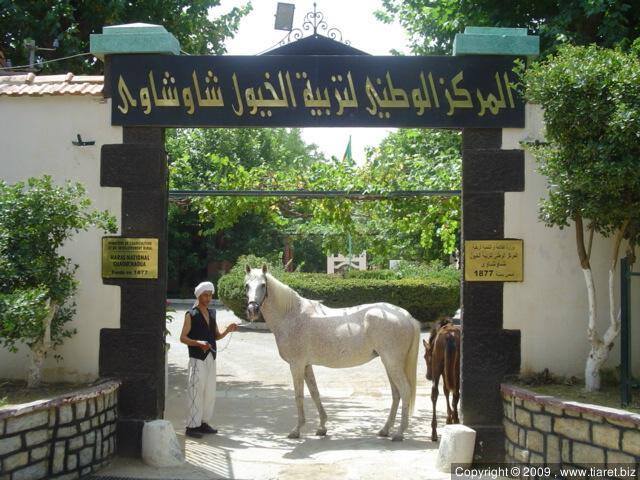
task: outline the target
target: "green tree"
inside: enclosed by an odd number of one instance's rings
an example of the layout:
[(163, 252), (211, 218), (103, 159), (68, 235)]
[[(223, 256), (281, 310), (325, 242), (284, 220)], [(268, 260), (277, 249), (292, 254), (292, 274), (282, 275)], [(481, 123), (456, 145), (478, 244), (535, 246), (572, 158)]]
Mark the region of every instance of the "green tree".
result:
[[(141, 22), (162, 25), (178, 39), (183, 50), (191, 54), (221, 54), (225, 52), (224, 41), (236, 33), (240, 19), (252, 9), (249, 3), (242, 7), (234, 7), (228, 12), (216, 18), (210, 18), (210, 9), (219, 5), (221, 0), (139, 0), (126, 2), (119, 0), (92, 0), (88, 1), (68, 0), (0, 0), (0, 47), (6, 58), (11, 59), (14, 65), (28, 65), (29, 53), (23, 42), (27, 39), (33, 39), (37, 46), (51, 48), (55, 40), (60, 44), (55, 51), (37, 52), (44, 60), (71, 56), (89, 51), (89, 36), (93, 33), (102, 33), (102, 26)], [(43, 72), (56, 72), (93, 73), (101, 71), (103, 63), (95, 61), (91, 55), (43, 65)]]
[[(640, 61), (636, 55), (591, 46), (585, 47), (563, 46), (545, 61), (534, 65), (523, 74), (527, 100), (541, 105), (544, 111), (547, 143), (529, 145), (540, 165), (540, 172), (548, 178), (549, 195), (541, 204), (541, 218), (549, 226), (564, 228), (575, 225), (578, 258), (585, 277), (589, 307), (587, 335), (591, 347), (585, 368), (585, 382), (587, 390), (592, 391), (600, 388), (600, 369), (620, 331), (619, 309), (615, 305), (614, 285), (621, 246), (626, 242), (628, 255), (633, 261), (640, 223), (640, 100)], [(609, 264), (609, 326), (603, 337), (597, 330), (597, 296), (591, 268), (591, 249), (594, 233), (614, 239)]]
[(90, 211), (91, 202), (86, 196), (82, 185), (68, 183), (64, 186), (55, 186), (50, 176), (46, 176), (40, 179), (32, 178), (25, 183), (20, 182), (10, 186), (0, 179), (0, 344), (15, 352), (19, 343), (24, 343), (30, 348), (31, 358), (28, 373), (28, 386), (37, 386), (41, 380), (41, 369), (47, 353), (76, 332), (65, 325), (71, 320), (75, 310), (72, 298), (78, 286), (73, 274), (77, 268), (69, 259), (58, 253), (58, 249), (74, 234), (94, 226), (109, 232), (116, 232), (116, 220), (106, 211)]
[(501, 0), (438, 0), (383, 0), (383, 9), (376, 14), (379, 19), (388, 23), (397, 19), (409, 34), (413, 54), (451, 54), (455, 34), (460, 33), (468, 26), (491, 27), (516, 27), (527, 28), (529, 32), (540, 36), (542, 55), (554, 51), (558, 45), (566, 43), (585, 45), (593, 43), (605, 47), (620, 46), (626, 49), (640, 34), (640, 3), (627, 0), (513, 0), (507, 3)]

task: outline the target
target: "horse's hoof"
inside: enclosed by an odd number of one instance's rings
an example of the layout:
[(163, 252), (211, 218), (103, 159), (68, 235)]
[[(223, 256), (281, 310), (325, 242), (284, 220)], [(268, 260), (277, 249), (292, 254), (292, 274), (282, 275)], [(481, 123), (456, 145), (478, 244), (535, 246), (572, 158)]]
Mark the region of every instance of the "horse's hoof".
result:
[(319, 428), (316, 432), (316, 436), (326, 436), (327, 432), (327, 429), (325, 428)]
[(289, 439), (299, 439), (300, 437), (300, 433), (296, 431), (292, 431), (288, 436)]
[(437, 442), (438, 440), (438, 439), (437, 435), (433, 435), (432, 434), (431, 439), (433, 442)]
[(378, 432), (378, 436), (383, 437), (388, 437), (389, 435), (388, 430), (382, 429)]
[(403, 441), (404, 437), (403, 434), (402, 434), (399, 433), (392, 436), (392, 441)]

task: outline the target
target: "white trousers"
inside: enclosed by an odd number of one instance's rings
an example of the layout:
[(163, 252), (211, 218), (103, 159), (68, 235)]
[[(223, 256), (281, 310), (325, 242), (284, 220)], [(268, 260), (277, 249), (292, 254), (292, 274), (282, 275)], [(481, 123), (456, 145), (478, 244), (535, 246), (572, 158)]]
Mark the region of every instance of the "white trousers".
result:
[(213, 358), (213, 356), (210, 352), (204, 360), (189, 358), (189, 365), (187, 401), (188, 415), (186, 424), (187, 428), (197, 428), (203, 423), (212, 424), (216, 395), (216, 362)]

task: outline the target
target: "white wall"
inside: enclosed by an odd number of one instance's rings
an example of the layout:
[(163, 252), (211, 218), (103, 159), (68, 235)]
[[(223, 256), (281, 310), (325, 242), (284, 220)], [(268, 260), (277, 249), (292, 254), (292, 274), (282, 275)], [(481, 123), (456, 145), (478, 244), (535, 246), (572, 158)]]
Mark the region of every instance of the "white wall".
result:
[[(10, 183), (49, 173), (58, 184), (68, 180), (81, 182), (86, 188), (95, 209), (108, 209), (120, 223), (121, 209), (121, 188), (100, 188), (100, 149), (102, 144), (122, 143), (122, 128), (110, 126), (110, 103), (96, 96), (37, 96), (16, 97), (0, 96), (0, 178)], [(49, 357), (45, 366), (45, 381), (90, 381), (98, 377), (99, 332), (101, 328), (119, 328), (120, 304), (119, 287), (103, 285), (101, 277), (101, 232), (94, 229), (75, 235), (60, 252), (79, 265), (76, 276), (79, 286), (76, 298), (77, 307), (76, 316), (69, 326), (77, 328), (78, 333), (57, 349), (64, 358), (60, 363)], [(27, 360), (27, 348), (22, 348), (16, 355), (0, 348), (0, 378), (24, 378)], [(96, 140), (95, 146), (78, 147), (71, 145), (78, 133), (86, 140)]]
[[(539, 200), (546, 195), (547, 188), (546, 179), (538, 173), (535, 158), (525, 150), (525, 191), (521, 193), (505, 193), (505, 238), (524, 238), (524, 282), (504, 284), (504, 328), (521, 330), (522, 352), (522, 371), (540, 371), (546, 367), (555, 374), (584, 376), (584, 363), (589, 350), (586, 332), (588, 310), (584, 277), (577, 256), (574, 225), (564, 229), (548, 228), (538, 220)], [(592, 262), (598, 297), (599, 332), (602, 336), (608, 325), (608, 264), (612, 249), (611, 240), (596, 236), (593, 243)], [(543, 114), (538, 106), (526, 105), (526, 129), (503, 129), (502, 149), (519, 149), (521, 140), (543, 140)], [(632, 293), (635, 297), (632, 306), (636, 325), (640, 326), (640, 279), (632, 281)], [(619, 337), (606, 366), (616, 366), (620, 364)], [(640, 371), (640, 349), (635, 348), (633, 365), (635, 371)], [(640, 332), (634, 332), (632, 344), (639, 345)], [(615, 296), (619, 306), (619, 289)]]

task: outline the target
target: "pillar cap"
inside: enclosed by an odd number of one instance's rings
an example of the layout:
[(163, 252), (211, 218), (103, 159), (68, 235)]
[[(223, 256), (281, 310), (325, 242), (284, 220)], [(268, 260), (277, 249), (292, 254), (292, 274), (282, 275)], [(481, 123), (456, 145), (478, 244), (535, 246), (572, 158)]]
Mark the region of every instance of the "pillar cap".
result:
[(175, 36), (166, 30), (163, 26), (143, 23), (126, 24), (103, 27), (103, 34), (90, 34), (90, 52), (97, 57), (104, 60), (104, 55), (146, 53), (171, 54), (180, 55), (180, 45)]
[(475, 27), (466, 27), (464, 33), (459, 33), (455, 35), (453, 46), (453, 56), (472, 55), (494, 55), (517, 56), (539, 56), (539, 36), (535, 35), (528, 35), (526, 28)]

